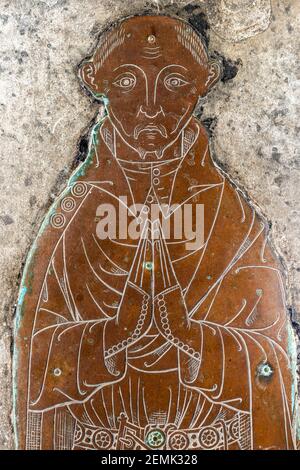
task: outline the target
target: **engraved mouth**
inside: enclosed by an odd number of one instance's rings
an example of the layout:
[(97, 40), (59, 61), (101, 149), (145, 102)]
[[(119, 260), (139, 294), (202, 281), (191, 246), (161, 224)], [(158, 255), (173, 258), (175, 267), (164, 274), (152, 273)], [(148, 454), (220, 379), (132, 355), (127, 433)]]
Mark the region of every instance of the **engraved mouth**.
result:
[(139, 125), (135, 127), (134, 132), (134, 139), (137, 140), (139, 136), (142, 132), (146, 132), (150, 134), (153, 134), (158, 133), (165, 138), (167, 138), (167, 132), (165, 126), (161, 125), (149, 125), (145, 126), (143, 125)]

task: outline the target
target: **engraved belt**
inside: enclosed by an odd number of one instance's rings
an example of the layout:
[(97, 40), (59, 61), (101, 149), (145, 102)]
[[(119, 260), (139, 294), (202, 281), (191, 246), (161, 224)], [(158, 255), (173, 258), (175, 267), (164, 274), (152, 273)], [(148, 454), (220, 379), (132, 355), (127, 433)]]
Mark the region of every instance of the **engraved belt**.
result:
[(242, 413), (238, 413), (230, 420), (219, 419), (210, 425), (192, 429), (179, 429), (173, 424), (169, 424), (164, 426), (148, 425), (144, 428), (131, 423), (123, 413), (118, 419), (119, 423), (119, 429), (109, 429), (90, 425), (77, 421), (75, 429), (73, 448), (92, 450), (178, 450), (227, 450), (230, 445), (237, 443), (240, 449), (251, 449), (251, 433), (250, 418), (248, 414)]

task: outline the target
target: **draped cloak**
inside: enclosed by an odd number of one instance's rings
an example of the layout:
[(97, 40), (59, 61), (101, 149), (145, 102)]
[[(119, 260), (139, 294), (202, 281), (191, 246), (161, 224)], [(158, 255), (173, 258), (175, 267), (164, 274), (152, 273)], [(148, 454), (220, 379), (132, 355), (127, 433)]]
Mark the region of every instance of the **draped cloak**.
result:
[[(18, 387), (16, 407), (20, 448), (72, 448), (76, 426), (80, 425), (113, 430), (118, 428), (120, 417), (126, 415), (131, 425), (142, 429), (150, 425), (161, 426), (171, 425), (178, 430), (189, 430), (212, 425), (221, 417), (244, 416), (247, 432), (236, 448), (261, 449), (294, 449), (293, 415), (293, 375), (289, 346), (292, 339), (286, 313), (281, 268), (269, 247), (266, 225), (243, 195), (211, 161), (205, 129), (194, 118), (179, 137), (180, 157), (166, 163), (159, 163), (161, 192), (154, 185), (147, 165), (132, 166), (118, 159), (114, 130), (107, 119), (95, 128), (88, 157), (68, 183), (68, 187), (49, 212), (29, 257), (23, 279), (17, 318), (18, 335), (16, 347), (17, 366), (16, 377)], [(97, 236), (97, 207), (105, 202), (119, 208), (119, 195), (126, 196), (128, 207), (134, 202), (134, 195), (140, 191), (142, 200), (151, 191), (159, 204), (180, 205), (187, 203), (204, 205), (204, 240), (202, 246), (188, 252), (180, 241), (166, 242), (173, 268), (183, 294), (188, 317), (199, 330), (199, 337), (188, 344), (197, 354), (192, 359), (183, 349), (171, 344), (160, 334), (155, 325), (137, 343), (117, 351), (113, 363), (106, 360), (104, 353), (107, 324), (116, 316), (139, 240), (100, 240)], [(264, 365), (269, 366), (270, 376), (264, 376), (259, 372)], [(171, 302), (167, 309), (177, 309)]]

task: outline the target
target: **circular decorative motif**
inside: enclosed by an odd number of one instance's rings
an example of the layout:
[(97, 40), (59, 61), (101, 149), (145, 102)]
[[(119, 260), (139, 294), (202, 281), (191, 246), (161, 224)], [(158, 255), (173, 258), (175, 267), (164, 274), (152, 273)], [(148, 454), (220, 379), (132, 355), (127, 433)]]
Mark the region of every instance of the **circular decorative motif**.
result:
[(184, 450), (188, 448), (189, 442), (188, 437), (183, 432), (177, 431), (172, 434), (171, 435), (169, 439), (169, 445), (172, 450)]
[(62, 228), (64, 225), (66, 220), (64, 215), (62, 213), (52, 214), (50, 222), (53, 227), (59, 229), (57, 228)]
[(202, 428), (199, 432), (199, 439), (200, 445), (206, 449), (211, 449), (215, 447), (218, 443), (220, 438), (218, 431), (214, 428), (210, 426), (209, 426)]
[(99, 430), (94, 433), (93, 438), (93, 444), (95, 448), (100, 449), (109, 449), (112, 445), (113, 441), (113, 437), (111, 433), (109, 431), (105, 430)]
[(72, 188), (71, 193), (76, 197), (82, 197), (86, 194), (87, 190), (87, 186), (85, 183), (81, 182), (77, 182)]
[(76, 206), (75, 200), (71, 197), (67, 197), (62, 200), (61, 205), (62, 210), (63, 210), (66, 212), (70, 212), (74, 210)]
[(146, 200), (147, 203), (150, 204), (152, 203), (154, 199), (152, 195), (149, 195)]
[(158, 448), (162, 446), (165, 442), (165, 435), (162, 430), (156, 429), (150, 430), (146, 437), (146, 444), (153, 448)]
[(236, 419), (232, 421), (229, 426), (229, 433), (232, 438), (237, 439), (239, 438), (239, 421), (240, 420)]
[(77, 422), (75, 430), (74, 440), (76, 444), (77, 443), (79, 442), (83, 439), (84, 433), (84, 429), (82, 425), (78, 422)]

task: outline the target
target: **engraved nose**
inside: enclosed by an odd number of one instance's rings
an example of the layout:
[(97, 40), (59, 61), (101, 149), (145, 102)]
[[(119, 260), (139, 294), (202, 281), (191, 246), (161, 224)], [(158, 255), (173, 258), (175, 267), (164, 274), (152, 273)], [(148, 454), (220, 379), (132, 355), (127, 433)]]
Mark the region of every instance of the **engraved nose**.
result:
[(142, 105), (140, 108), (139, 113), (140, 113), (144, 114), (146, 118), (152, 119), (156, 118), (161, 112), (164, 116), (164, 114), (163, 110), (161, 106), (157, 107), (158, 106), (152, 106)]

